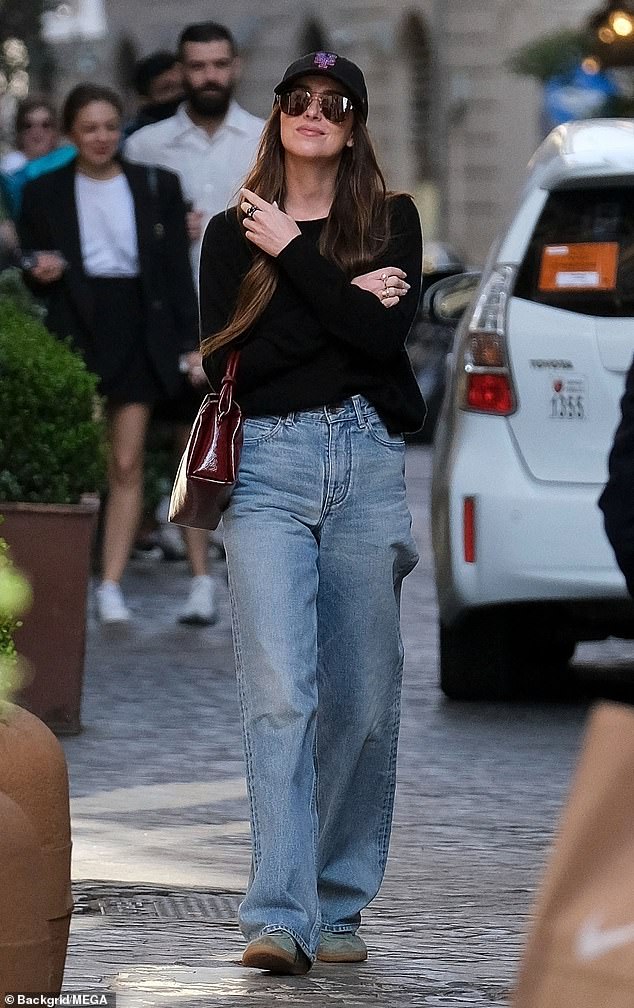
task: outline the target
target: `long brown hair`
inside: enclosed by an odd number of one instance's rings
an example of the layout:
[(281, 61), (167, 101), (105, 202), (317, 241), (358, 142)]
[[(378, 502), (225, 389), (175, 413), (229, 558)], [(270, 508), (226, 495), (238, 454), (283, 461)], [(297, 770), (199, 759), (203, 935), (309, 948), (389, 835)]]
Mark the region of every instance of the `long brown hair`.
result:
[[(375, 154), (365, 123), (360, 118), (354, 123), (354, 145), (344, 147), (339, 166), (333, 203), (319, 241), (319, 252), (342, 269), (349, 278), (367, 270), (386, 248), (390, 237), (386, 184)], [(275, 259), (254, 246), (252, 263), (239, 288), (235, 308), (226, 326), (215, 334), (203, 338), (201, 345), (203, 356), (207, 356), (244, 334), (260, 317), (269, 303), (277, 286), (278, 272)], [(243, 185), (269, 202), (276, 201), (280, 208), (284, 209), (286, 192), (283, 149), (280, 136), (280, 110), (277, 102), (263, 130), (255, 165)], [(238, 207), (238, 218), (240, 223), (245, 215)]]

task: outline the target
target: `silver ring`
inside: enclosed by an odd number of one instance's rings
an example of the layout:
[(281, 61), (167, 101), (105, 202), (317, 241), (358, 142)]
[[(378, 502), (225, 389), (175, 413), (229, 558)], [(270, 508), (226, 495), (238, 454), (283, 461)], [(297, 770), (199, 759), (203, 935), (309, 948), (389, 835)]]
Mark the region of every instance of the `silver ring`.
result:
[(246, 211), (245, 216), (252, 220), (253, 220), (254, 215), (258, 208), (254, 205), (250, 205), (248, 210)]
[(388, 274), (384, 272), (381, 276), (382, 282), (383, 280), (384, 290), (388, 290), (388, 284), (387, 282), (388, 278)]

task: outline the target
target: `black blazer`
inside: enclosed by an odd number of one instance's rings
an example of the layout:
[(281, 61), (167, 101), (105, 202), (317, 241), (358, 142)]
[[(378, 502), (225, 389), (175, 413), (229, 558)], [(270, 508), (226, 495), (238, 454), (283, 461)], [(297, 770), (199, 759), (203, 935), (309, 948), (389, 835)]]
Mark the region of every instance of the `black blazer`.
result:
[[(139, 251), (140, 273), (148, 352), (167, 395), (175, 395), (183, 385), (178, 362), (179, 354), (198, 348), (198, 310), (189, 257), (189, 242), (186, 230), (185, 211), (179, 179), (174, 173), (163, 169), (153, 169), (121, 160), (121, 166), (131, 189), (135, 211)], [(46, 322), (49, 329), (61, 337), (70, 336), (74, 345), (84, 356), (88, 367), (94, 370), (99, 356), (95, 348), (91, 288), (83, 268), (75, 190), (76, 161), (29, 182), (24, 189), (18, 229), (23, 250), (59, 250), (69, 264), (60, 280), (51, 284), (38, 284), (27, 272), (25, 279), (33, 291), (44, 300), (48, 310)], [(153, 184), (150, 171), (155, 172)]]

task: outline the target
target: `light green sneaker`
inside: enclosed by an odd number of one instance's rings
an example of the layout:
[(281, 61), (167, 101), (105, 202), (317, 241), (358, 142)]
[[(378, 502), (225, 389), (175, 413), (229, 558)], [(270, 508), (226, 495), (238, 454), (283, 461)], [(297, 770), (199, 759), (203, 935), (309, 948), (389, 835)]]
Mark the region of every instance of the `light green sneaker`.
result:
[(242, 957), (242, 966), (268, 971), (280, 975), (304, 975), (308, 973), (312, 965), (311, 961), (288, 933), (284, 931), (266, 933), (248, 943)]
[(368, 951), (364, 941), (356, 934), (352, 932), (342, 932), (338, 933), (321, 930), (320, 938), (316, 957), (319, 961), (333, 963), (361, 962), (367, 959)]

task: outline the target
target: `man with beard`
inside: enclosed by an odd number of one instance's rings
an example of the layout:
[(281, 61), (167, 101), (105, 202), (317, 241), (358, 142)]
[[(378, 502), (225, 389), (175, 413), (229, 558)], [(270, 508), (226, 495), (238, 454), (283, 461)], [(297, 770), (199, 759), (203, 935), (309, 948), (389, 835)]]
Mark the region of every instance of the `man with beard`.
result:
[[(125, 156), (132, 161), (168, 168), (179, 175), (184, 196), (189, 205), (187, 223), (191, 246), (192, 267), (196, 286), (202, 236), (210, 218), (236, 202), (239, 189), (254, 159), (264, 122), (242, 109), (232, 96), (239, 73), (239, 60), (233, 38), (225, 27), (213, 21), (189, 25), (180, 35), (178, 53), (182, 68), (185, 100), (171, 117), (140, 129), (127, 139), (124, 149)], [(188, 602), (179, 620), (191, 624), (211, 624), (216, 618), (214, 582), (207, 572), (208, 533), (203, 530), (185, 529), (184, 534), (193, 579)], [(206, 384), (199, 354), (190, 354), (182, 361), (190, 381), (181, 396), (159, 408), (157, 416), (176, 425), (177, 447), (182, 454)], [(180, 534), (175, 527), (163, 524), (158, 534), (158, 543), (168, 552), (176, 556), (180, 543)]]
[(126, 141), (125, 154), (130, 160), (171, 169), (179, 175), (185, 199), (189, 202), (188, 228), (192, 245), (192, 265), (196, 283), (201, 240), (209, 219), (235, 201), (240, 186), (253, 160), (264, 122), (240, 107), (232, 97), (241, 67), (233, 38), (227, 28), (214, 22), (203, 22), (186, 27), (179, 38), (178, 53), (182, 67), (185, 101), (169, 119), (139, 129)]

